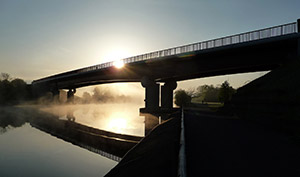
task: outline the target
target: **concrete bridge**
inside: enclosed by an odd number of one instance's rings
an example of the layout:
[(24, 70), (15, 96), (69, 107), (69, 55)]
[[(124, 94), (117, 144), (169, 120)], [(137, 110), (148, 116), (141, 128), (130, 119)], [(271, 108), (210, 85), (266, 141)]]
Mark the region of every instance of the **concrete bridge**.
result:
[[(160, 109), (159, 103), (161, 94), (161, 109), (171, 109), (173, 104), (173, 91), (177, 86), (177, 81), (198, 78), (228, 74), (271, 70), (291, 60), (300, 59), (300, 18), (296, 22), (263, 29), (210, 40), (167, 49), (148, 53), (123, 59), (119, 61), (105, 63), (75, 70), (39, 79), (32, 82), (32, 86), (36, 93), (42, 94), (46, 92), (51, 92), (54, 96), (59, 94), (59, 89), (68, 89), (68, 99), (71, 101), (77, 88), (93, 85), (120, 82), (140, 82), (146, 91), (145, 98), (145, 109), (151, 111), (155, 111)], [(125, 66), (119, 68), (120, 64)], [(164, 83), (161, 87), (159, 83)]]

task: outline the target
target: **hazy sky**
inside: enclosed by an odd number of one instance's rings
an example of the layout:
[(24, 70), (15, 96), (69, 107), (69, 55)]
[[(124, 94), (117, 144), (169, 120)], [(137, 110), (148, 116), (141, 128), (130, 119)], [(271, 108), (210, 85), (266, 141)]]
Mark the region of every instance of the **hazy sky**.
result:
[[(300, 16), (300, 0), (294, 0), (209, 0), (123, 0), (101, 0), (95, 1), (81, 0), (0, 0), (0, 72), (6, 72), (29, 81), (50, 75), (108, 61), (120, 57), (126, 57), (171, 47), (220, 37), (296, 21)], [(234, 86), (240, 86), (246, 81), (256, 77), (262, 73), (246, 75), (241, 75), (231, 79), (227, 75), (219, 80), (229, 79)], [(182, 84), (198, 83), (206, 81), (202, 79), (194, 82), (183, 82)]]

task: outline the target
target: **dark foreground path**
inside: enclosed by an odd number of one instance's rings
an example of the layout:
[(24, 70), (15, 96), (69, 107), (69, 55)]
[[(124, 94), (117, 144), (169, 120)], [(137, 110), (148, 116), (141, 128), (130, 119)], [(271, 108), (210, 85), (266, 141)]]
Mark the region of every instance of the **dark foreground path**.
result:
[(185, 121), (186, 155), (187, 176), (240, 176), (300, 176), (300, 147), (295, 145), (285, 136), (272, 131), (250, 123), (244, 120), (226, 118), (208, 113), (203, 114), (195, 111), (185, 111)]
[(180, 120), (179, 116), (173, 116), (175, 117), (158, 126), (154, 130), (132, 149), (129, 151), (117, 166), (112, 169), (105, 177), (168, 177), (177, 176), (178, 168), (179, 139), (180, 135)]

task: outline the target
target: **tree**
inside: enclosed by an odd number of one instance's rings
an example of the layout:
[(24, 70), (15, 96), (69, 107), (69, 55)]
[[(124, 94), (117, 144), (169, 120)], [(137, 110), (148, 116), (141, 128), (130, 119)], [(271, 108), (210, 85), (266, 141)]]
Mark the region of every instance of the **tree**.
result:
[(89, 103), (92, 101), (92, 95), (91, 97), (90, 93), (86, 92), (84, 92), (82, 96), (82, 99), (83, 103), (86, 103), (84, 104)]
[(228, 101), (231, 100), (232, 96), (235, 92), (235, 89), (232, 87), (230, 85), (228, 81), (224, 81), (226, 82), (223, 82), (220, 88), (219, 94), (219, 98), (220, 102), (224, 102), (223, 103)]
[(102, 103), (103, 101), (103, 103), (110, 102), (114, 102), (115, 100), (114, 94), (109, 90), (106, 88), (99, 87), (95, 87), (93, 90), (93, 92), (92, 99), (96, 102)]
[(25, 81), (21, 79), (15, 79), (10, 82), (10, 83), (12, 87), (13, 91), (12, 89), (12, 96), (11, 94), (12, 99), (16, 100), (17, 101), (26, 100), (24, 99), (28, 98), (29, 94), (27, 87), (28, 89), (28, 87)]
[(179, 90), (175, 92), (175, 104), (178, 106), (183, 107), (181, 106), (185, 106), (190, 103), (191, 103), (191, 96), (189, 95), (188, 94), (186, 91), (182, 90)]
[(214, 85), (202, 85), (197, 88), (197, 94), (196, 94), (199, 99), (199, 100), (207, 102), (218, 102), (219, 100), (218, 96), (219, 90), (219, 88), (217, 87), (212, 86)]
[(11, 79), (10, 75), (7, 73), (1, 73), (0, 80), (5, 80), (10, 81)]
[(0, 105), (8, 105), (17, 104), (23, 101), (30, 100), (31, 98), (31, 91), (29, 85), (27, 85), (25, 81), (21, 79), (12, 79), (9, 74), (5, 73), (1, 73), (0, 78)]

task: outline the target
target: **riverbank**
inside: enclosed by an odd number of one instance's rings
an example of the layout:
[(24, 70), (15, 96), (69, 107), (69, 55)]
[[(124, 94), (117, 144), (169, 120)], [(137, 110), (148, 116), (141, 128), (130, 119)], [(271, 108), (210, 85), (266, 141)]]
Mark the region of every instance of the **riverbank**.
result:
[(299, 109), (300, 105), (300, 69), (299, 71), (300, 61), (296, 60), (288, 63), (251, 82), (248, 84), (238, 89), (236, 94), (233, 97), (231, 102), (225, 105), (224, 112), (234, 112), (239, 118), (248, 120), (264, 126), (267, 128), (271, 128), (277, 131), (288, 135), (300, 143), (300, 113)]
[(148, 177), (156, 177), (177, 176), (178, 168), (179, 143), (180, 129), (180, 122), (179, 113), (172, 115), (170, 119), (162, 124), (153, 129), (149, 135), (144, 138), (141, 142), (128, 152), (118, 165), (109, 172), (105, 177), (116, 177), (114, 176), (123, 177), (141, 177), (139, 176)]

